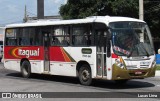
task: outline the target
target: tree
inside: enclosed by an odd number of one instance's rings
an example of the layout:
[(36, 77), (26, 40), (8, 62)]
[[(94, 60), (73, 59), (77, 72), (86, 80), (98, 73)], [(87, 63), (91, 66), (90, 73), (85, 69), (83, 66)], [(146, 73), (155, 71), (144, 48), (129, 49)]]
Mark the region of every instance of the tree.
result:
[[(160, 1), (156, 0), (146, 0), (148, 1), (144, 1), (144, 10), (145, 8), (144, 15), (144, 19), (147, 23), (149, 26), (153, 37), (155, 38), (159, 37), (157, 38), (160, 38), (160, 30), (159, 32), (160, 28)], [(154, 40), (154, 43), (155, 51), (157, 54), (157, 51), (160, 47), (160, 40), (158, 39), (159, 40)]]
[(102, 16), (106, 15), (115, 16), (119, 16), (134, 17), (138, 18), (138, 0), (68, 0), (67, 4), (61, 6), (59, 12), (63, 19), (73, 19), (84, 18), (90, 16)]
[(160, 39), (160, 30), (159, 32), (160, 28), (160, 1), (156, 1), (150, 0), (149, 1), (145, 1), (144, 4), (144, 10), (145, 8), (144, 13), (144, 19), (147, 23), (149, 26), (151, 30), (153, 38), (154, 37), (159, 37)]
[[(139, 18), (139, 0), (68, 0), (67, 4), (61, 6), (59, 12), (63, 19), (73, 19), (84, 18), (90, 16), (102, 16), (106, 15), (115, 16), (124, 16), (128, 17)], [(148, 24), (151, 30), (152, 34), (152, 36), (157, 37), (157, 36), (160, 37), (160, 31), (159, 33), (160, 25), (160, 1), (148, 0), (144, 0), (144, 19)]]

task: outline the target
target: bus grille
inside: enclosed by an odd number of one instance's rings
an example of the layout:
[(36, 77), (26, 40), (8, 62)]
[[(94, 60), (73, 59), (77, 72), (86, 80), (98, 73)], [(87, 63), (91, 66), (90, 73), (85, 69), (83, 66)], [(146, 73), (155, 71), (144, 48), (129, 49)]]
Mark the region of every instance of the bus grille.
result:
[(149, 68), (149, 65), (140, 65), (140, 68)]
[(135, 65), (130, 65), (132, 66), (127, 66), (127, 69), (137, 69), (137, 66)]
[(129, 69), (142, 69), (149, 68), (149, 65), (140, 65), (140, 67), (139, 67), (136, 65), (132, 65), (130, 66), (126, 66), (128, 70)]

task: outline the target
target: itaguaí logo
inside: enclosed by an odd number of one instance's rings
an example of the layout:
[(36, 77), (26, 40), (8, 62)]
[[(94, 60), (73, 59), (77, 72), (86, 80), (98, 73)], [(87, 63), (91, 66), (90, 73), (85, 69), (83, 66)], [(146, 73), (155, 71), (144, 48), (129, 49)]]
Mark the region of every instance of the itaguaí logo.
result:
[(16, 58), (22, 58), (20, 57), (25, 56), (27, 58), (29, 58), (31, 56), (39, 56), (40, 50), (39, 48), (35, 49), (29, 49), (26, 47), (18, 47), (16, 48), (12, 48), (9, 52), (9, 54)]

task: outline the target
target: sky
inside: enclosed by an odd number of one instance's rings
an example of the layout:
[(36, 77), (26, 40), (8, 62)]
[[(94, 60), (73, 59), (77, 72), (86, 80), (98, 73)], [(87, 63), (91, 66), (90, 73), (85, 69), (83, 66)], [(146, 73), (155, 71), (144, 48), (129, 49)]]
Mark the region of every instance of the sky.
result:
[[(8, 24), (22, 22), (22, 21), (24, 17), (24, 14), (25, 4), (27, 8), (27, 14), (32, 17), (35, 16), (37, 16), (37, 0), (0, 0), (0, 26), (2, 26)], [(45, 16), (59, 15), (59, 8), (61, 5), (66, 3), (68, 1), (66, 0), (44, 0), (44, 12)]]

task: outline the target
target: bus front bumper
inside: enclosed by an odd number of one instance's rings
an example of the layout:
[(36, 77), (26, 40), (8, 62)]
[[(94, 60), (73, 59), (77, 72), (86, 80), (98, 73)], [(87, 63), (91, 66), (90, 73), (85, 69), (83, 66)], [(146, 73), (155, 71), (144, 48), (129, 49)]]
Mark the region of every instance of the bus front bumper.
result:
[(137, 69), (133, 70), (132, 68), (132, 70), (122, 69), (119, 67), (115, 65), (113, 65), (112, 70), (113, 68), (112, 73), (112, 80), (116, 80), (129, 79), (141, 79), (149, 77), (154, 77), (155, 75), (156, 66), (152, 67), (153, 68), (141, 69)]

